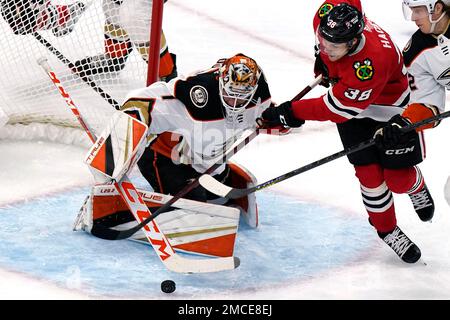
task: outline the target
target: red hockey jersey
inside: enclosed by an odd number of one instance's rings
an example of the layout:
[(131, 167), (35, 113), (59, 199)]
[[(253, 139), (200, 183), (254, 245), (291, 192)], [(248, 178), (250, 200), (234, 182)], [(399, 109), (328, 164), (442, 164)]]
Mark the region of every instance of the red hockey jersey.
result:
[[(338, 80), (326, 94), (319, 98), (305, 99), (293, 103), (293, 111), (295, 116), (300, 119), (325, 121), (330, 120), (337, 123), (344, 122), (353, 118), (369, 118), (379, 121), (387, 121), (394, 115), (402, 113), (409, 100), (409, 93), (408, 82), (401, 52), (396, 46), (386, 32), (373, 22), (365, 18), (365, 27), (362, 38), (355, 51), (334, 62), (330, 61), (327, 56), (320, 52), (321, 57), (328, 68), (330, 78)], [(326, 1), (314, 18), (314, 31), (318, 28), (320, 22), (319, 13), (326, 4), (335, 5), (339, 3), (346, 2), (360, 7), (360, 1), (344, 1)]]

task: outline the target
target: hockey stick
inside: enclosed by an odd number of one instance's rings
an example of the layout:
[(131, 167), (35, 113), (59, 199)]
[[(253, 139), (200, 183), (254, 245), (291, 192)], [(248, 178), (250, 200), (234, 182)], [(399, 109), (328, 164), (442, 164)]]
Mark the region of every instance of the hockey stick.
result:
[[(97, 224), (92, 228), (91, 233), (100, 238), (108, 240), (119, 240), (129, 238), (140, 229), (159, 215), (169, 209), (172, 204), (192, 190), (200, 185), (199, 178), (194, 180), (194, 181), (187, 185), (181, 190), (170, 200), (154, 212), (151, 216), (132, 228), (120, 231), (109, 228), (99, 224)], [(213, 172), (247, 144), (260, 133), (259, 129), (257, 129), (249, 134), (237, 145), (224, 153), (223, 157), (206, 171), (204, 174), (208, 175)], [(320, 75), (292, 99), (292, 101), (300, 99), (308, 93), (322, 81), (322, 75)]]
[[(97, 237), (108, 240), (122, 240), (130, 237), (139, 230), (158, 216), (166, 211), (178, 200), (195, 188), (199, 186), (199, 178), (198, 178), (188, 184), (163, 205), (159, 208), (150, 216), (137, 225), (129, 229), (121, 230), (121, 231), (112, 229), (96, 223), (91, 230), (92, 234)], [(218, 161), (205, 171), (205, 174), (210, 174), (226, 162), (235, 154), (245, 146), (259, 134), (259, 130), (257, 129), (247, 134), (238, 144), (226, 151)]]
[[(191, 273), (212, 272), (235, 269), (239, 266), (240, 262), (237, 257), (228, 257), (201, 259), (189, 259), (182, 257), (174, 251), (165, 235), (161, 231), (156, 221), (152, 221), (152, 225), (144, 227), (144, 232), (149, 242), (164, 265), (171, 271), (183, 273)], [(151, 218), (151, 214), (142, 198), (126, 175), (124, 175), (120, 181), (113, 181), (114, 185), (135, 218), (139, 222), (150, 216)], [(56, 75), (50, 68), (46, 59), (40, 59), (38, 62), (42, 67), (50, 78), (67, 104), (82, 126), (93, 143), (96, 143), (96, 138), (83, 119), (72, 99), (64, 89)]]
[[(221, 183), (209, 175), (202, 175), (199, 180), (202, 186), (209, 191), (219, 196), (231, 199), (235, 199), (243, 197), (251, 193), (261, 190), (278, 183), (297, 175), (342, 157), (375, 145), (375, 139), (373, 138), (356, 145), (345, 149), (341, 151), (301, 167), (265, 182), (253, 187), (244, 189), (232, 188)], [(448, 111), (443, 113), (406, 126), (400, 129), (404, 133), (415, 129), (423, 125), (446, 118), (450, 116), (450, 111)]]
[(322, 74), (320, 74), (308, 85), (301, 91), (292, 99), (291, 100), (292, 102), (298, 100), (302, 98), (308, 93), (322, 81)]
[(37, 40), (43, 45), (62, 62), (75, 74), (78, 76), (95, 91), (105, 100), (110, 104), (117, 110), (120, 110), (120, 104), (93, 81), (89, 76), (81, 74), (77, 69), (75, 65), (68, 59), (47, 40), (43, 37), (37, 32), (32, 33), (33, 37)]

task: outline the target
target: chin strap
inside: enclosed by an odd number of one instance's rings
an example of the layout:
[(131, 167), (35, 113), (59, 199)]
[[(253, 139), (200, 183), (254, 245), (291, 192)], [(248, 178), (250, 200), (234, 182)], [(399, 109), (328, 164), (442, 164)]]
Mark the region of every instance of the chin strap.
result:
[(429, 14), (429, 20), (431, 24), (431, 26), (430, 33), (434, 33), (435, 28), (438, 22), (443, 19), (443, 18), (446, 14), (445, 10), (437, 20), (432, 20), (432, 16), (433, 15)]

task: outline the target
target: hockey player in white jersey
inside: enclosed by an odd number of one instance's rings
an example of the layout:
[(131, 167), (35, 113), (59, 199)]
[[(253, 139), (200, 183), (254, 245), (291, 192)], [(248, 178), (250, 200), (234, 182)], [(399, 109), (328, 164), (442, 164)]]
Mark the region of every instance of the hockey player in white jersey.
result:
[[(175, 194), (191, 181), (203, 173), (218, 160), (221, 156), (241, 135), (244, 131), (256, 127), (256, 120), (271, 103), (271, 98), (267, 82), (260, 68), (254, 60), (242, 54), (238, 54), (227, 59), (222, 59), (210, 69), (193, 74), (185, 78), (175, 78), (167, 84), (159, 82), (143, 89), (132, 92), (123, 105), (123, 110), (148, 124), (150, 133), (158, 135), (151, 142), (138, 164), (140, 171), (156, 191), (165, 194)], [(222, 182), (226, 181), (235, 185), (243, 182), (254, 183), (255, 178), (241, 166), (224, 164), (213, 173)], [(186, 197), (193, 200), (204, 201), (212, 200), (215, 196), (209, 193), (202, 187), (198, 187), (189, 193)], [(244, 208), (255, 212), (256, 208), (247, 208), (251, 205), (256, 206), (253, 194), (245, 200)], [(258, 221), (253, 221), (255, 227)]]
[[(449, 26), (450, 20), (450, 0), (403, 0), (403, 11), (406, 19), (414, 21), (419, 28), (413, 35), (403, 50), (405, 64), (408, 70), (409, 83), (411, 91), (411, 99), (409, 104), (402, 114), (405, 124), (417, 122), (436, 115), (445, 110), (446, 92), (450, 87), (450, 30)], [(410, 195), (414, 207), (421, 220), (428, 221), (432, 219), (434, 212), (434, 202), (428, 189), (425, 185), (416, 192)], [(396, 141), (401, 134), (397, 127), (386, 127), (385, 139)], [(436, 122), (418, 128), (419, 131), (437, 126), (440, 122)]]
[[(414, 21), (419, 28), (414, 34), (404, 49), (405, 63), (409, 72), (412, 102), (403, 115), (414, 122), (439, 113), (445, 110), (446, 92), (450, 87), (450, 0), (403, 0), (403, 6), (406, 19)], [(419, 200), (421, 207), (430, 208), (434, 206), (425, 193)], [(445, 197), (450, 205), (450, 177), (448, 177), (445, 189)], [(435, 127), (439, 123), (435, 123), (421, 129)]]
[(2, 0), (0, 4), (1, 8), (1, 14), (14, 33), (18, 35), (24, 35), (43, 30), (51, 30), (54, 35), (58, 37), (69, 34), (74, 28), (79, 18), (86, 8), (85, 4), (80, 1), (77, 1), (67, 5), (53, 5), (50, 0)]
[[(195, 73), (187, 77), (178, 77), (168, 83), (157, 82), (147, 87), (133, 91), (127, 97), (122, 107), (123, 111), (148, 125), (149, 140), (148, 145), (138, 163), (139, 170), (157, 194), (175, 195), (188, 184), (222, 159), (222, 155), (244, 134), (256, 128), (256, 120), (266, 108), (272, 104), (269, 88), (261, 69), (253, 59), (242, 54), (238, 54), (226, 59), (221, 59), (212, 68)], [(89, 231), (98, 224), (116, 227), (135, 220), (129, 212), (112, 201), (105, 203), (93, 194), (89, 203), (102, 202), (101, 206), (86, 205), (82, 208), (91, 208), (91, 214), (84, 216), (84, 226), (79, 227), (77, 221), (75, 228)], [(235, 207), (241, 211), (241, 216), (249, 226), (256, 228), (259, 222), (255, 193), (239, 199), (231, 200), (217, 197), (199, 185), (183, 197), (187, 199)], [(218, 167), (212, 174), (220, 181), (239, 188), (251, 187), (257, 183), (256, 178), (242, 166), (235, 163), (227, 162)]]

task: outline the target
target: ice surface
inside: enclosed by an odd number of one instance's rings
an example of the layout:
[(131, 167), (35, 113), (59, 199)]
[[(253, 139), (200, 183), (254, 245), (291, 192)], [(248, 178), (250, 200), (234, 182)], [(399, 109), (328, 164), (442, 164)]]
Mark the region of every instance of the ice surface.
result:
[[(243, 263), (235, 271), (204, 275), (180, 275), (167, 272), (149, 247), (127, 241), (109, 242), (71, 231), (71, 224), (89, 186), (93, 181), (82, 161), (86, 150), (52, 143), (8, 142), (0, 141), (0, 239), (0, 298), (20, 298), (45, 299), (132, 297), (159, 299), (158, 283), (167, 278), (175, 279), (178, 287), (172, 298), (227, 299), (450, 299), (450, 209), (445, 200), (443, 190), (449, 174), (450, 153), (447, 140), (450, 135), (450, 120), (444, 120), (439, 127), (427, 132), (427, 160), (420, 166), (436, 204), (436, 212), (432, 223), (423, 223), (417, 218), (407, 195), (394, 196), (399, 225), (422, 250), (423, 258), (415, 265), (406, 265), (380, 240), (369, 225), (352, 167), (343, 158), (285, 181), (258, 194), (262, 223), (260, 231), (241, 228), (235, 251)], [(313, 49), (312, 15), (322, 1), (302, 1), (284, 0), (275, 2), (227, 0), (226, 4), (220, 1), (192, 0), (188, 1), (172, 0), (165, 5), (164, 28), (170, 50), (176, 53), (179, 72), (184, 73), (210, 66), (219, 58), (242, 52), (255, 58), (265, 71), (274, 100), (280, 102), (295, 96), (312, 78)], [(258, 137), (234, 159), (246, 166), (262, 182), (342, 149), (336, 130), (331, 123), (308, 123), (293, 135), (282, 137)], [(400, 1), (383, 0), (367, 1), (362, 2), (367, 15), (391, 34), (399, 47), (403, 47), (415, 28), (414, 24), (403, 20)], [(309, 96), (317, 96), (324, 90), (318, 87)]]

